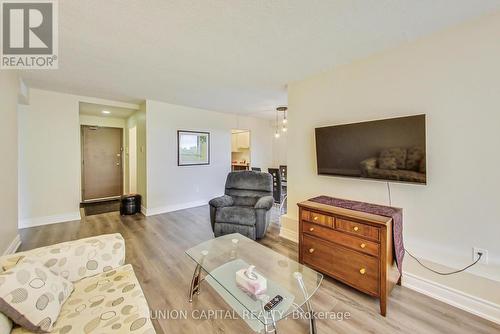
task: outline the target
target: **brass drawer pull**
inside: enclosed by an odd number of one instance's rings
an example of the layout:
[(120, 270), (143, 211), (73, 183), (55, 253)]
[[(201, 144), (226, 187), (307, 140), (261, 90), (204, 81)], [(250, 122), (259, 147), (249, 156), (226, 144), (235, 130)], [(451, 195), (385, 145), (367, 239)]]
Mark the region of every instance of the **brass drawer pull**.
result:
[(363, 249), (367, 246), (365, 245), (367, 244), (363, 243), (359, 245), (361, 246), (360, 247)]
[(314, 230), (314, 228), (312, 227), (308, 230), (311, 232), (315, 231)]
[(353, 229), (356, 233), (359, 229), (359, 227), (358, 226), (354, 226)]
[(364, 275), (366, 273), (366, 269), (365, 268), (361, 268), (359, 271), (361, 275)]
[(318, 216), (314, 216), (313, 219), (315, 221), (317, 221), (319, 217)]
[(309, 253), (313, 253), (315, 251), (314, 248), (310, 248), (309, 251)]

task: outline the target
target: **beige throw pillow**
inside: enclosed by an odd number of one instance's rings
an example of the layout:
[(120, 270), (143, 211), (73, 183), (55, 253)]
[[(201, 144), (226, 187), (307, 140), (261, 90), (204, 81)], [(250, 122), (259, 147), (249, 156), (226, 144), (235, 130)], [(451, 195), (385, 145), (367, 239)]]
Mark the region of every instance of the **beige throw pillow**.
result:
[(22, 259), (19, 264), (5, 272), (0, 273), (0, 311), (10, 318), (14, 322), (23, 327), (33, 332), (44, 333), (51, 331), (54, 323), (57, 319), (61, 310), (61, 306), (67, 299), (73, 290), (73, 284), (69, 281), (57, 275), (52, 272), (40, 262), (34, 261), (27, 259)]

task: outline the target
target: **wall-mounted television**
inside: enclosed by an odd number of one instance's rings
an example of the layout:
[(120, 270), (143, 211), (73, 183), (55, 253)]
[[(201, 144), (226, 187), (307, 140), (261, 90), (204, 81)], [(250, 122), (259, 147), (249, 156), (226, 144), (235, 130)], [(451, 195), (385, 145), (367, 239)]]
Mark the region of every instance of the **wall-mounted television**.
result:
[(425, 115), (410, 116), (349, 124), (320, 127), (315, 129), (317, 164), (317, 172), (321, 175), (331, 175), (340, 176), (426, 184), (427, 179), (426, 150), (426, 120)]

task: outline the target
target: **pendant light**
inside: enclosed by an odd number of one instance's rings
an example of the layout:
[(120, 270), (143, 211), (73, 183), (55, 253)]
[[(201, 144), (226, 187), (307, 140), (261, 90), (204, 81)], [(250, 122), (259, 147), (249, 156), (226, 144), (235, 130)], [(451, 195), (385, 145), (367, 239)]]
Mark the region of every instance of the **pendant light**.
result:
[(287, 116), (287, 107), (283, 106), (277, 108), (277, 113), (282, 112), (283, 112), (282, 128), (282, 132), (287, 132), (287, 125), (288, 121)]
[(279, 129), (278, 130), (279, 125), (278, 127), (279, 112), (277, 108), (276, 112), (276, 116), (275, 131), (275, 135), (274, 135), (277, 140), (280, 136)]

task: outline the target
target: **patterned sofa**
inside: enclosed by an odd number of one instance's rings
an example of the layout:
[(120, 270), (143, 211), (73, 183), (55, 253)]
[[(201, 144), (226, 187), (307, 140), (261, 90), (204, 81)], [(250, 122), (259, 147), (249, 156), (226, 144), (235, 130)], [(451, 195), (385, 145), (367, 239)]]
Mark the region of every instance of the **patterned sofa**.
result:
[(384, 179), (407, 182), (426, 183), (426, 166), (425, 151), (420, 147), (413, 147), (409, 148), (391, 148), (385, 149), (380, 152), (379, 157), (372, 157), (362, 161), (360, 165), (362, 176), (371, 178)]
[[(124, 265), (125, 259), (125, 244), (121, 234), (110, 234), (57, 244), (11, 255), (0, 257), (0, 275), (14, 266), (24, 258), (36, 259), (40, 261), (53, 272), (73, 282), (74, 290), (63, 305), (58, 318), (51, 333), (66, 334), (111, 333), (155, 334), (155, 331), (150, 320), (150, 314), (148, 305), (138, 281), (130, 264)], [(23, 334), (33, 333), (23, 328), (16, 326), (12, 329), (12, 322), (0, 312), (0, 333)]]

